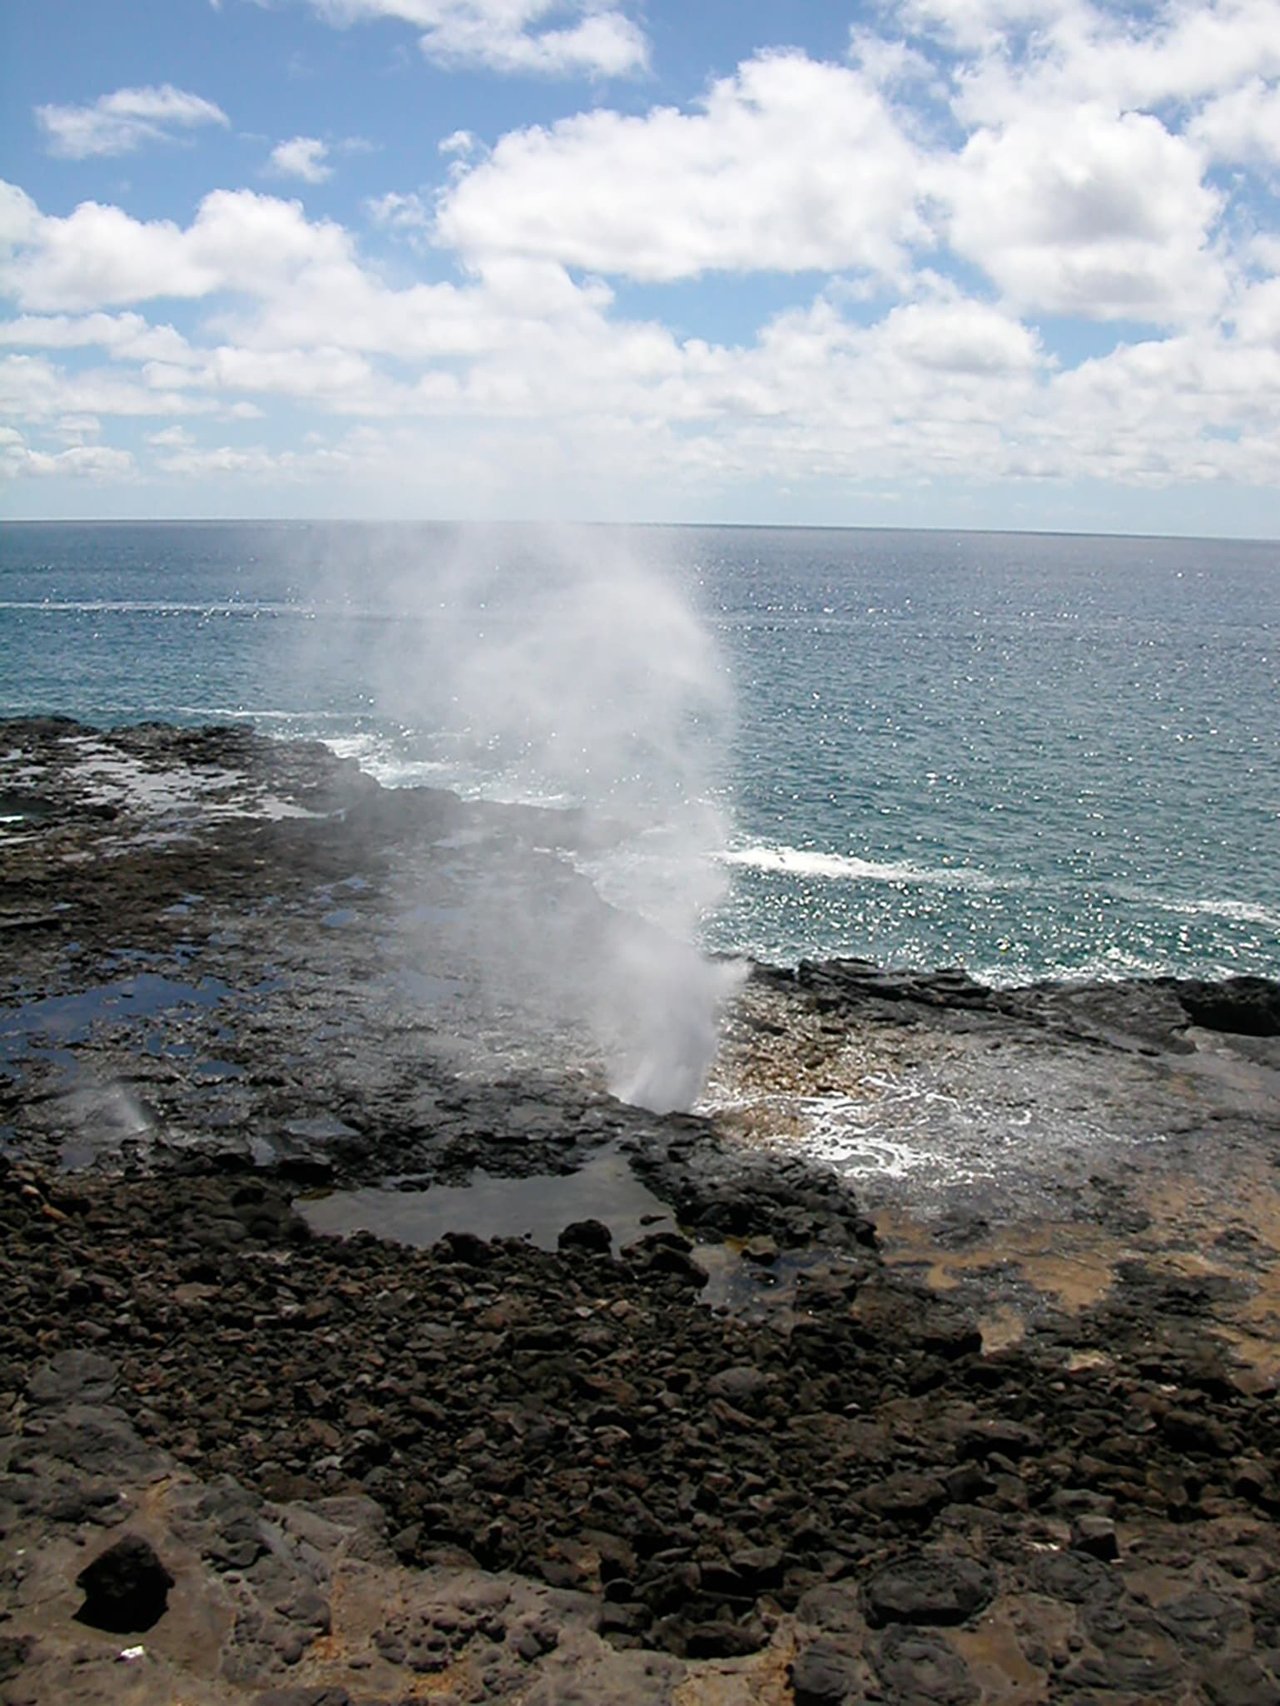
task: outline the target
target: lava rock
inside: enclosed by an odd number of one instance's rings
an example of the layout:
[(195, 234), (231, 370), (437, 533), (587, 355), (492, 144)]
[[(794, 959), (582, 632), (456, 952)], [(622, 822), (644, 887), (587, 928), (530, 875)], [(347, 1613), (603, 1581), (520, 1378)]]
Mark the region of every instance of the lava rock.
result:
[(989, 1570), (969, 1559), (922, 1556), (892, 1566), (882, 1571), (866, 1585), (867, 1620), (877, 1626), (893, 1623), (948, 1626), (963, 1623), (989, 1602), (994, 1590), (994, 1582)]
[(607, 1225), (597, 1219), (590, 1218), (570, 1223), (560, 1232), (557, 1242), (558, 1249), (562, 1252), (576, 1250), (590, 1254), (608, 1255), (612, 1246), (612, 1235)]
[(801, 1651), (789, 1668), (790, 1681), (796, 1706), (843, 1706), (857, 1697), (860, 1681), (859, 1670), (855, 1660), (837, 1644), (829, 1640), (820, 1639), (812, 1642)]
[(1110, 1561), (1119, 1557), (1119, 1546), (1114, 1522), (1107, 1517), (1095, 1514), (1087, 1514), (1080, 1517), (1073, 1526), (1071, 1543), (1074, 1549), (1084, 1552), (1105, 1561)]

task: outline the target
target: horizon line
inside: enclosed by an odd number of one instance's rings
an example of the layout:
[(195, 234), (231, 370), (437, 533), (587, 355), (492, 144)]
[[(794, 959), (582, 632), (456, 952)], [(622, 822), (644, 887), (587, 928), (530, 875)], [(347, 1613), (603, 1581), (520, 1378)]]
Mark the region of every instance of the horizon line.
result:
[(1080, 539), (1117, 539), (1280, 546), (1280, 535), (1213, 534), (1036, 527), (957, 526), (874, 523), (616, 520), (541, 520), (533, 518), (381, 517), (313, 517), (270, 516), (0, 517), (0, 529), (19, 527), (118, 527), (183, 526), (336, 527), (547, 528), (643, 529), (849, 533), (853, 532)]

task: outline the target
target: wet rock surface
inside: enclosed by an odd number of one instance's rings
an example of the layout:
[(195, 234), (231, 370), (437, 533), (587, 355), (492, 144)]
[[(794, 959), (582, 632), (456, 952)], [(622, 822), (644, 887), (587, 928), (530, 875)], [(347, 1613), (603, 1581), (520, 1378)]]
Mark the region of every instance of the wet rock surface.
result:
[[(928, 1260), (872, 1229), (862, 1188), (717, 1114), (660, 1118), (612, 1102), (582, 1041), (526, 992), (477, 976), (466, 911), (498, 873), (594, 904), (558, 853), (585, 827), (419, 793), (391, 797), (319, 748), (276, 746), (236, 730), (98, 732), (52, 721), (0, 729), (13, 799), (0, 917), (5, 959), (1, 1186), (0, 1699), (357, 1706), (413, 1701), (628, 1702), (1280, 1702), (1280, 1422), (1274, 1381), (1242, 1342), (1273, 1343), (1261, 1207), (1222, 1218), (1193, 1272), (1135, 1182), (1142, 1121), (1181, 1100), (1185, 1127), (1159, 1145), (1161, 1190), (1199, 1140), (1221, 1196), (1233, 1176), (1275, 1184), (1274, 987), (1258, 981), (988, 992), (957, 974), (895, 978), (855, 963), (761, 975), (744, 996), (738, 1036), (783, 1039), (814, 1086), (845, 1094), (850, 1051), (871, 1047), (970, 1072), (977, 1047), (1109, 1081), (1130, 1147), (1093, 1143), (1079, 1221), (1128, 1243), (1083, 1297), (1029, 1287), (1009, 1206), (1042, 1185), (1033, 1165), (1005, 1196), (951, 1199)], [(461, 1229), (424, 1245), (315, 1232), (305, 1199), (320, 1187), (446, 1190), (483, 1175), (566, 1189), (561, 1234), (536, 1243)], [(575, 1199), (573, 1181), (605, 1161), (644, 1184), (636, 1231), (621, 1239)], [(983, 1334), (983, 1311), (1014, 1296), (1027, 1303), (1017, 1335)], [(81, 1616), (104, 1573), (129, 1615)], [(934, 1269), (950, 1261), (963, 1280), (940, 1295)], [(1179, 1092), (1167, 1063), (1193, 1064)]]

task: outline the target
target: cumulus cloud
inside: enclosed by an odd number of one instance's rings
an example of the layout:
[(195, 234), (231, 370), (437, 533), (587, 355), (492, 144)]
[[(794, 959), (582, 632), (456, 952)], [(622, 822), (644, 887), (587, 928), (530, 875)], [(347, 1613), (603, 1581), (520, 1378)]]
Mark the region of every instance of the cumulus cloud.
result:
[(433, 214), (418, 192), (389, 192), (366, 201), (365, 212), (374, 225), (412, 239), (423, 237), (431, 231), (433, 224)]
[(1175, 323), (1216, 308), (1227, 285), (1208, 238), (1220, 205), (1218, 196), (1203, 182), (1200, 156), (1184, 139), (1171, 135), (1155, 116), (1084, 106), (1028, 113), (998, 130), (980, 129), (936, 174), (935, 185), (948, 206), (948, 236), (955, 251), (982, 268), (1011, 302), (1027, 310), (1104, 320), (1123, 318)]
[(902, 270), (906, 243), (926, 235), (917, 209), (920, 155), (870, 79), (856, 69), (823, 63), (796, 53), (760, 55), (714, 84), (696, 112), (660, 108), (638, 118), (603, 109), (503, 137), (486, 160), (461, 176), (442, 201), (437, 224), (439, 240), (473, 258), (501, 254), (531, 255), (589, 271), (666, 282), (715, 270), (788, 272), (857, 268), (889, 276)]
[(327, 162), (329, 150), (325, 142), (314, 137), (296, 136), (278, 144), (271, 152), (267, 169), (273, 176), (297, 178), (309, 184), (319, 184), (332, 177), (333, 169)]
[[(1280, 240), (1258, 233), (1268, 205), (1258, 187), (1278, 163), (1276, 6), (1214, 0), (1121, 13), (1083, 0), (919, 0), (894, 16), (903, 38), (860, 32), (839, 65), (794, 52), (758, 53), (684, 107), (593, 111), (501, 136), (487, 152), (466, 132), (446, 139), (438, 184), (366, 200), (361, 235), (279, 196), (218, 189), (183, 221), (143, 219), (96, 201), (50, 217), (18, 188), (0, 184), (0, 284), (15, 306), (0, 330), (0, 389), (41, 457), (98, 449), (120, 417), (148, 420), (147, 466), (178, 478), (342, 481), (344, 491), (429, 479), (441, 504), (509, 482), (529, 510), (597, 491), (635, 491), (638, 503), (781, 483), (1105, 480), (1140, 487), (1209, 479), (1280, 486), (1273, 399), (1280, 384)], [(615, 8), (469, 0), (327, 0), (334, 22), (393, 14), (424, 34), (484, 26), (522, 42), (622, 14)], [(324, 438), (290, 453), (221, 442), (216, 421), (274, 412), (288, 399)], [(691, 294), (661, 287), (713, 274), (735, 274), (733, 336), (681, 332)], [(280, 145), (278, 165), (313, 183), (342, 145), (299, 136)], [(1085, 360), (1062, 335), (1062, 318), (1093, 321)], [(759, 274), (771, 275), (753, 323), (741, 316)], [(410, 240), (376, 261), (388, 234)]]
[(0, 324), (0, 345), (49, 349), (101, 348), (120, 361), (163, 361), (180, 364), (197, 360), (186, 339), (169, 324), (153, 325), (135, 312), (115, 315), (99, 312), (80, 316), (52, 315), (47, 316), (27, 315)]
[[(86, 201), (65, 217), (41, 216), (26, 197), (8, 202), (15, 254), (0, 264), (0, 286), (24, 308), (40, 311), (77, 311), (139, 302), (160, 297), (199, 298), (220, 290), (254, 290), (296, 275), (303, 267), (345, 264), (353, 249), (347, 233), (330, 222), (308, 222), (299, 204), (241, 190), (213, 192), (204, 198), (191, 225), (185, 229), (168, 220), (140, 221), (115, 206)], [(2, 223), (5, 203), (0, 195), (0, 219)]]
[(1272, 168), (1280, 167), (1280, 86), (1253, 78), (1241, 86), (1206, 104), (1188, 127), (1188, 133), (1213, 159), (1224, 162), (1258, 164)]
[(106, 446), (77, 444), (59, 452), (49, 452), (31, 447), (16, 429), (0, 428), (0, 479), (68, 477), (106, 483), (115, 483), (132, 478), (135, 471), (134, 459), (130, 452)]
[(902, 15), (906, 27), (924, 41), (941, 41), (961, 55), (950, 62), (956, 110), (968, 123), (994, 123), (1042, 105), (1092, 100), (1118, 110), (1197, 102), (1234, 87), (1251, 75), (1272, 80), (1280, 71), (1280, 12), (1271, 0), (1167, 0), (1142, 8), (1090, 4), (1088, 0), (914, 0)]
[(222, 108), (198, 95), (167, 85), (120, 89), (84, 106), (46, 104), (36, 108), (36, 118), (47, 139), (50, 153), (72, 159), (126, 154), (151, 141), (171, 141), (196, 128), (208, 125), (227, 126), (229, 121)]
[(627, 76), (646, 69), (649, 49), (643, 30), (623, 11), (600, 0), (311, 0), (317, 11), (336, 24), (348, 24), (372, 18), (395, 18), (421, 29), (420, 48), (428, 60), (448, 66), (481, 68), (507, 74)]
[(202, 397), (192, 398), (162, 381), (153, 383), (143, 372), (129, 373), (114, 369), (85, 369), (71, 372), (39, 356), (16, 355), (0, 358), (0, 412), (24, 423), (50, 422), (69, 415), (93, 415), (103, 417), (144, 417), (218, 412), (216, 402)]

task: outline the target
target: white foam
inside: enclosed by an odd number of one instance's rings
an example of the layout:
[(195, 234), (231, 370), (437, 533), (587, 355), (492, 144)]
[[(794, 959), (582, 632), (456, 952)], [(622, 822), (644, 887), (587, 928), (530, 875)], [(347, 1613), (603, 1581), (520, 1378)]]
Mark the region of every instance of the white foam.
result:
[(1239, 922), (1252, 923), (1273, 928), (1280, 928), (1280, 911), (1256, 903), (1231, 900), (1202, 899), (1190, 901), (1156, 901), (1160, 909), (1188, 916), (1205, 915)]
[[(91, 796), (103, 802), (168, 819), (227, 819), (249, 816), (273, 819), (314, 817), (321, 815), (285, 800), (254, 782), (245, 772), (217, 765), (195, 769), (154, 769), (133, 756), (110, 749), (92, 737), (80, 736), (73, 741), (80, 754), (78, 773), (89, 785)], [(165, 840), (169, 826), (155, 838)]]
[(989, 889), (997, 885), (987, 873), (964, 867), (926, 867), (907, 862), (884, 862), (782, 845), (759, 844), (724, 852), (720, 855), (722, 862), (763, 872), (835, 881), (865, 881)]
[(111, 600), (64, 601), (48, 599), (44, 600), (0, 600), (0, 610), (58, 613), (113, 614), (194, 614), (204, 616), (242, 616), (255, 620), (261, 615), (289, 615), (310, 616), (315, 614), (314, 608), (289, 603), (260, 601), (194, 602)]
[(177, 704), (152, 708), (156, 714), (168, 718), (175, 714), (204, 718), (241, 718), (255, 722), (272, 721), (308, 724), (314, 722), (349, 720), (349, 713), (320, 711), (307, 709), (285, 709), (252, 707), (244, 705), (233, 706)]

